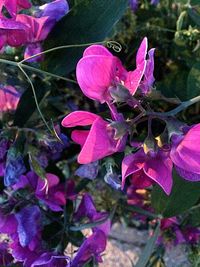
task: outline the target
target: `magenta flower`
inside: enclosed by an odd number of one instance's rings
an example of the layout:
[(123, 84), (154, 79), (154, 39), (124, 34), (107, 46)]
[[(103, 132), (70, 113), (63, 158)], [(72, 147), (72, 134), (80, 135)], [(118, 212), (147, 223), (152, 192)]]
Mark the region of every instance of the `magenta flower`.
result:
[(72, 140), (77, 143), (81, 146), (81, 151), (78, 156), (78, 162), (81, 164), (87, 164), (96, 161), (114, 153), (119, 151), (123, 151), (125, 143), (125, 138), (123, 137), (116, 140), (114, 138), (115, 133), (114, 129), (109, 126), (109, 123), (104, 120), (99, 116), (89, 112), (83, 111), (76, 111), (71, 113), (64, 118), (62, 122), (63, 127), (87, 126), (91, 126), (90, 130), (74, 130), (72, 133)]
[(63, 209), (60, 207), (66, 204), (66, 197), (71, 198), (75, 197), (74, 196), (73, 191), (73, 184), (72, 186), (70, 181), (68, 184), (69, 189), (70, 187), (70, 192), (68, 192), (68, 196), (65, 196), (64, 185), (59, 184), (59, 179), (56, 175), (49, 173), (46, 174), (48, 190), (45, 186), (45, 181), (40, 178), (33, 172), (29, 172), (25, 175), (21, 175), (19, 182), (14, 185), (12, 189), (18, 190), (18, 189), (27, 187), (34, 191), (35, 192), (35, 196), (48, 206), (51, 210), (56, 211), (60, 211)]
[(172, 136), (172, 146), (170, 154), (171, 159), (173, 162), (179, 174), (185, 179), (191, 181), (199, 181), (200, 179), (200, 147), (196, 144), (200, 144), (200, 123), (199, 123), (189, 129), (189, 130), (185, 135), (181, 135), (177, 136), (177, 135)]
[[(75, 214), (75, 219), (78, 221), (84, 217), (87, 217), (91, 223), (105, 219), (108, 215), (108, 213), (106, 212), (98, 212), (90, 195), (88, 194), (84, 194), (84, 195), (78, 209)], [(93, 228), (93, 232), (100, 230), (107, 236), (109, 234), (111, 227), (111, 223), (110, 219), (107, 219), (106, 221), (99, 225)]]
[(12, 19), (2, 18), (0, 18), (0, 49), (7, 45), (14, 47), (18, 47), (22, 45), (27, 42), (27, 31), (29, 30), (28, 26), (19, 21), (16, 21)]
[(0, 86), (0, 112), (6, 112), (8, 111), (15, 110), (18, 104), (20, 97), (20, 93), (18, 93), (16, 89), (12, 86), (8, 86), (10, 85), (6, 86)]
[(3, 16), (2, 11), (3, 7), (6, 8), (6, 9), (12, 18), (15, 18), (17, 14), (17, 11), (23, 9), (29, 9), (31, 7), (31, 3), (27, 0), (1, 0), (0, 3), (0, 10), (1, 16)]
[[(27, 41), (27, 45), (25, 50), (24, 57), (25, 59), (38, 53), (42, 52), (42, 48), (40, 42), (46, 39), (48, 35), (57, 22), (58, 21), (66, 14), (67, 14), (69, 10), (69, 6), (66, 0), (57, 0), (39, 7), (39, 11), (35, 14), (37, 16), (35, 17), (21, 14), (17, 16), (17, 21), (19, 21), (25, 25), (29, 28)], [(41, 55), (30, 60), (31, 61), (40, 61), (44, 58)]]
[(127, 72), (118, 58), (114, 56), (104, 47), (100, 45), (93, 45), (87, 48), (84, 53), (82, 59), (78, 62), (76, 72), (79, 85), (84, 94), (91, 99), (100, 101), (101, 103), (108, 102), (112, 99), (110, 94), (110, 90), (117, 87), (118, 84), (122, 84), (129, 90), (131, 94), (134, 94), (139, 86), (146, 68), (147, 41), (147, 38), (144, 38), (138, 50), (136, 58), (136, 70)]
[(126, 177), (132, 174), (132, 182), (136, 176), (136, 181), (138, 184), (138, 179), (140, 179), (141, 183), (145, 183), (146, 185), (151, 184), (150, 181), (153, 181), (159, 184), (168, 195), (170, 194), (172, 186), (172, 168), (173, 164), (169, 157), (169, 153), (162, 150), (157, 151), (159, 152), (147, 153), (146, 155), (142, 147), (141, 149), (136, 152), (136, 153), (128, 155), (123, 159), (122, 166), (122, 189), (124, 186)]
[(93, 259), (97, 262), (102, 262), (102, 258), (101, 255), (105, 249), (106, 247), (106, 238), (105, 234), (101, 230), (97, 230), (90, 236), (85, 240), (79, 249), (71, 264), (70, 263), (70, 267), (81, 267), (90, 260)]

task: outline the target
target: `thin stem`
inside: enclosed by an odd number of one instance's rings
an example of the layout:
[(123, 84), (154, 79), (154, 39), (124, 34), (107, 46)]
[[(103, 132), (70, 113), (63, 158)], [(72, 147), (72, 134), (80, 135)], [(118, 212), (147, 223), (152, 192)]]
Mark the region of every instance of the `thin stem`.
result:
[(200, 101), (200, 95), (198, 96), (193, 98), (187, 101), (182, 102), (179, 106), (172, 110), (167, 112), (146, 112), (146, 115), (156, 116), (161, 117), (165, 117), (174, 116), (178, 113), (192, 105)]
[(78, 47), (83, 47), (96, 44), (102, 44), (107, 42), (104, 41), (102, 42), (97, 42), (91, 43), (79, 44), (65, 45), (56, 47), (46, 50), (43, 51), (39, 53), (33, 55), (19, 62), (21, 65), (24, 61), (25, 62), (38, 56), (42, 55), (55, 51), (63, 49)]
[(19, 68), (27, 79), (30, 84), (33, 94), (36, 106), (39, 113), (43, 121), (47, 128), (50, 132), (51, 134), (52, 132), (52, 131), (43, 115), (43, 113), (42, 113), (40, 108), (39, 105), (37, 98), (37, 97), (34, 86), (31, 80), (28, 75), (24, 70), (20, 64), (18, 64), (18, 66)]
[(4, 59), (0, 59), (0, 63), (4, 63), (7, 64), (17, 67), (19, 66), (19, 63), (23, 69), (26, 69), (36, 73), (38, 73), (49, 76), (55, 78), (60, 79), (73, 83), (77, 84), (77, 82), (71, 79), (66, 78), (49, 72), (44, 71), (40, 69), (23, 64), (16, 62)]

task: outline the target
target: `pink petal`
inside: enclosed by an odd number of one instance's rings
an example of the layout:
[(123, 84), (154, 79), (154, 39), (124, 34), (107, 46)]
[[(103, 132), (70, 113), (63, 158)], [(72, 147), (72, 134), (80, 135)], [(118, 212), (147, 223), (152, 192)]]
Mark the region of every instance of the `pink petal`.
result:
[(124, 158), (122, 162), (122, 189), (124, 188), (125, 182), (126, 177), (137, 172), (143, 168), (145, 160), (145, 155), (142, 148), (135, 153), (129, 155)]
[(111, 56), (111, 57), (113, 56), (104, 46), (100, 45), (93, 45), (89, 46), (89, 47), (85, 49), (83, 56), (84, 57), (92, 55), (98, 55), (107, 56)]
[(87, 138), (89, 133), (89, 130), (74, 130), (72, 133), (71, 137), (74, 142), (78, 144), (82, 147), (86, 141)]
[(141, 63), (141, 64), (137, 66), (137, 68), (133, 71), (128, 72), (125, 82), (125, 87), (127, 87), (131, 94), (134, 95), (136, 91), (139, 86), (145, 71), (146, 65), (146, 60)]
[(190, 129), (183, 138), (181, 142), (178, 144), (172, 143), (172, 147), (171, 151), (170, 156), (174, 164), (180, 168), (186, 170), (184, 171), (200, 174), (200, 146), (196, 144), (200, 144), (200, 123)]
[(77, 79), (80, 87), (84, 94), (91, 99), (100, 101), (102, 103), (109, 100), (110, 98), (108, 91), (108, 88), (114, 84), (116, 79), (117, 68), (120, 63), (116, 57), (112, 56), (106, 56), (99, 55), (95, 56), (91, 56), (83, 57), (78, 63), (76, 71)]
[(65, 127), (85, 126), (90, 125), (98, 118), (99, 118), (99, 116), (94, 114), (90, 112), (84, 111), (75, 111), (66, 116), (62, 121), (62, 126)]
[(142, 41), (139, 48), (137, 52), (136, 59), (136, 66), (137, 66), (141, 64), (145, 61), (147, 53), (148, 43), (147, 37), (145, 37)]
[(109, 136), (107, 128), (108, 124), (107, 122), (100, 118), (96, 119), (98, 120), (95, 120), (90, 130), (87, 138), (78, 157), (78, 162), (81, 164), (86, 164), (95, 161), (112, 154), (117, 151), (116, 150), (116, 142)]
[(160, 154), (153, 158), (149, 158), (146, 162), (144, 166), (144, 171), (149, 178), (150, 178), (160, 185), (167, 195), (169, 195), (171, 191), (173, 181), (172, 178), (172, 169), (173, 165), (171, 159), (168, 157), (164, 157), (162, 154), (158, 153)]

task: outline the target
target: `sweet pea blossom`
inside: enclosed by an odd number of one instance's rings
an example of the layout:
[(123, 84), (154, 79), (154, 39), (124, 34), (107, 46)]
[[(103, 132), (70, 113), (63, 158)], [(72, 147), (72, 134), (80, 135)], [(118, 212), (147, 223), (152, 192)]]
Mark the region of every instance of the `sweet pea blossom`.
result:
[[(14, 11), (14, 1), (16, 6), (16, 0), (9, 1), (9, 3), (6, 2), (6, 6), (10, 12), (14, 17), (13, 19), (9, 19), (4, 17), (0, 17), (0, 49), (7, 45), (14, 47), (25, 45), (26, 47), (24, 56), (27, 58), (43, 51), (40, 43), (45, 39), (56, 23), (58, 21), (69, 11), (69, 7), (66, 0), (57, 0), (39, 7), (39, 11), (35, 15), (36, 17), (31, 16), (26, 14), (16, 14), (16, 11)], [(27, 4), (30, 2), (25, 1), (23, 5), (22, 2), (24, 1), (19, 1), (22, 8), (26, 8), (31, 7)], [(43, 57), (37, 57), (30, 60), (32, 61), (40, 61)], [(0, 8), (2, 8), (5, 4), (1, 4)]]
[(0, 85), (0, 112), (4, 112), (11, 111), (15, 110), (17, 106), (20, 99), (20, 93), (12, 86), (8, 86), (10, 85), (4, 86)]
[[(78, 222), (81, 218), (86, 217), (87, 217), (91, 223), (105, 219), (108, 215), (108, 213), (104, 212), (98, 212), (90, 195), (88, 194), (84, 194), (84, 195), (78, 209), (75, 214), (75, 218)], [(93, 232), (94, 232), (100, 229), (106, 236), (109, 234), (111, 226), (111, 222), (108, 218), (105, 222), (93, 228)]]
[[(45, 183), (46, 182), (39, 177), (33, 172), (31, 171), (26, 174), (27, 175), (22, 175), (19, 180), (14, 186), (13, 184), (13, 189), (17, 190), (21, 188), (29, 188), (34, 191), (36, 197), (48, 206), (51, 210), (56, 211), (60, 211), (63, 209), (60, 207), (66, 204), (66, 198), (64, 189), (64, 185), (59, 184), (59, 179), (56, 175), (49, 173), (46, 174), (46, 175), (48, 190), (46, 193)], [(67, 186), (71, 189), (70, 190), (67, 197), (69, 198), (74, 196), (73, 193), (73, 183), (72, 185), (70, 181)]]
[(122, 164), (122, 189), (124, 186), (126, 177), (132, 174), (132, 180), (136, 179), (136, 183), (139, 178), (142, 183), (146, 184), (147, 186), (151, 184), (151, 180), (157, 183), (162, 187), (166, 194), (170, 194), (172, 186), (172, 170), (173, 164), (169, 157), (169, 152), (161, 150), (157, 152), (153, 152), (145, 153), (143, 147), (136, 152), (137, 153), (130, 154), (123, 159)]
[(81, 151), (78, 156), (78, 162), (81, 164), (87, 164), (98, 160), (103, 158), (116, 152), (123, 151), (126, 137), (123, 137), (116, 140), (114, 137), (115, 133), (114, 129), (110, 127), (108, 122), (104, 120), (99, 116), (95, 114), (89, 112), (83, 111), (76, 111), (71, 113), (64, 118), (62, 122), (63, 127), (87, 126), (91, 126), (90, 130), (74, 130), (71, 136), (72, 140), (77, 143), (81, 146)]
[(41, 255), (32, 263), (30, 267), (35, 267), (39, 266), (44, 267), (53, 267), (57, 266), (62, 267), (68, 267), (69, 266), (70, 258), (67, 256), (60, 256), (53, 253), (47, 252)]
[(176, 135), (172, 136), (172, 146), (170, 154), (170, 157), (174, 164), (178, 173), (185, 179), (191, 181), (199, 181), (200, 179), (200, 147), (196, 144), (200, 144), (200, 123), (199, 123), (190, 128), (186, 134), (180, 135)]
[(105, 249), (106, 247), (106, 237), (104, 233), (100, 230), (99, 230), (97, 231), (96, 231), (90, 236), (85, 240), (79, 249), (71, 264), (70, 263), (70, 267), (81, 267), (91, 259), (93, 259), (97, 262), (99, 263), (102, 262), (102, 258), (101, 255)]
[[(94, 100), (96, 100), (102, 103), (106, 102), (110, 102), (112, 99), (110, 93), (110, 91), (117, 87), (118, 84), (121, 84), (127, 88), (132, 95), (134, 94), (139, 86), (141, 81), (144, 74), (147, 63), (146, 59), (147, 51), (147, 38), (145, 37), (142, 42), (138, 50), (136, 57), (136, 70), (128, 72), (122, 65), (121, 61), (117, 57), (112, 55), (106, 48), (100, 45), (93, 45), (89, 47), (84, 51), (83, 58), (78, 62), (76, 70), (77, 80), (81, 89), (86, 96)], [(146, 77), (147, 79), (150, 73), (153, 66), (152, 63), (148, 65), (148, 69)], [(150, 49), (150, 61), (152, 62), (153, 53)]]
[(3, 16), (2, 11), (3, 7), (6, 8), (6, 9), (12, 18), (15, 18), (17, 14), (17, 11), (23, 9), (29, 9), (31, 6), (31, 2), (30, 4), (29, 0), (1, 0), (0, 3), (0, 10), (1, 16)]

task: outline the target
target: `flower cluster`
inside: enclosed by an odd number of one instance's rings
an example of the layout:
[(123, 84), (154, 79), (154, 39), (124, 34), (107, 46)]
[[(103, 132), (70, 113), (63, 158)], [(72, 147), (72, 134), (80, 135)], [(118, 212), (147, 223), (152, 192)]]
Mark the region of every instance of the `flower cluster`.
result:
[[(29, 0), (21, 1), (9, 1), (5, 0), (0, 3), (0, 46), (1, 52), (6, 45), (13, 47), (25, 46), (24, 57), (25, 59), (30, 57), (42, 51), (41, 42), (45, 40), (47, 36), (56, 23), (58, 21), (69, 11), (69, 7), (66, 0), (56, 0), (42, 6), (34, 7), (35, 10), (34, 15), (31, 15), (31, 4)], [(22, 13), (24, 9), (30, 10), (30, 15)], [(32, 61), (37, 61), (41, 60), (41, 57), (31, 58)]]
[[(200, 151), (194, 141), (199, 142), (200, 138), (200, 123), (187, 128), (185, 124), (170, 118), (161, 117), (159, 118), (165, 122), (166, 126), (165, 130), (157, 137), (153, 136), (151, 127), (152, 117), (151, 113), (144, 109), (142, 105), (143, 101), (150, 95), (153, 90), (154, 78), (153, 74), (154, 68), (154, 49), (150, 49), (147, 56), (147, 38), (144, 38), (138, 50), (136, 57), (136, 69), (132, 71), (127, 71), (117, 57), (112, 55), (105, 47), (98, 45), (91, 46), (85, 50), (82, 59), (78, 62), (76, 72), (78, 82), (83, 93), (91, 99), (107, 104), (111, 115), (109, 120), (105, 120), (101, 116), (85, 111), (76, 111), (71, 113), (63, 119), (62, 124), (65, 127), (72, 127), (81, 126), (86, 128), (83, 130), (74, 130), (72, 133), (72, 140), (81, 146), (81, 151), (78, 156), (78, 162), (81, 164), (87, 164), (118, 152), (124, 152), (129, 136), (131, 137), (134, 129), (140, 121), (139, 119), (146, 116), (149, 122), (147, 138), (141, 143), (133, 140), (127, 144), (136, 151), (125, 156), (122, 162), (122, 189), (124, 188), (126, 177), (132, 176), (132, 183), (141, 183), (149, 186), (156, 182), (169, 196), (173, 185), (172, 173), (173, 165), (177, 172), (185, 179), (191, 181), (200, 181), (200, 166), (199, 161)], [(133, 111), (139, 109), (141, 113), (136, 117), (131, 119), (118, 112), (115, 103), (124, 101)], [(135, 99), (138, 94), (139, 100)], [(87, 126), (91, 126), (89, 130)]]

